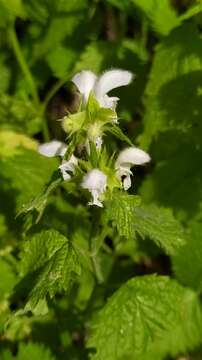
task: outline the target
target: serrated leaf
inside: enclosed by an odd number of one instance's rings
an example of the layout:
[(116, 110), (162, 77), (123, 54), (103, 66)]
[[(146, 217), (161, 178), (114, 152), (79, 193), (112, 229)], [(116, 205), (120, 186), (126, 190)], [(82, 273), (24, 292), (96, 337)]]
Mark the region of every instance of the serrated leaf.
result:
[(19, 209), (17, 216), (19, 216), (23, 214), (26, 214), (32, 211), (36, 210), (37, 214), (37, 216), (34, 220), (35, 223), (38, 223), (42, 216), (47, 205), (49, 198), (50, 194), (58, 187), (63, 180), (62, 179), (56, 171), (56, 174), (53, 174), (51, 181), (45, 186), (41, 193), (36, 196), (31, 201), (27, 203), (22, 205)]
[(185, 242), (185, 235), (182, 227), (179, 222), (175, 219), (171, 210), (153, 205), (141, 205), (134, 209), (133, 218), (133, 222), (135, 231), (143, 238), (149, 238), (166, 251), (166, 253), (171, 254), (175, 253)]
[(106, 214), (107, 218), (113, 222), (114, 226), (116, 226), (118, 231), (119, 235), (128, 238), (134, 238), (134, 209), (138, 206), (139, 206), (141, 201), (139, 196), (131, 195), (126, 194), (121, 192), (115, 192), (112, 199), (106, 205)]
[(187, 241), (184, 247), (181, 248), (176, 255), (177, 256), (172, 257), (173, 270), (177, 278), (182, 284), (190, 287), (200, 291), (202, 290), (202, 260), (201, 262), (202, 256), (202, 223), (198, 222), (194, 222), (188, 230), (186, 238)]
[(157, 205), (144, 205), (140, 203), (140, 197), (138, 196), (130, 195), (116, 192), (114, 195), (112, 200), (108, 203), (106, 215), (113, 223), (117, 228), (119, 235), (134, 240), (136, 231), (140, 235), (142, 239), (148, 238), (152, 240), (166, 252), (169, 254), (175, 253), (184, 243), (184, 231), (180, 224), (174, 217), (171, 210), (156, 206)]
[(79, 275), (81, 271), (78, 256), (71, 243), (67, 239), (67, 238), (55, 230), (47, 230), (37, 234), (24, 244), (24, 248), (22, 253), (21, 270), (21, 275), (25, 276), (28, 275), (33, 275), (33, 286), (29, 292), (29, 300), (25, 308), (33, 310), (37, 305), (40, 300), (45, 298), (48, 294), (52, 298), (57, 292), (66, 291), (69, 289), (74, 278)]
[(131, 279), (118, 290), (108, 301), (108, 302), (95, 318), (91, 326), (91, 336), (87, 346), (95, 349), (95, 353), (91, 355), (91, 359), (96, 360), (117, 360), (124, 359), (147, 360), (164, 358), (166, 354), (174, 355), (192, 348), (201, 342), (202, 328), (202, 314), (199, 302), (195, 293), (191, 290), (181, 287), (177, 282), (166, 277), (150, 275), (151, 276), (138, 277)]

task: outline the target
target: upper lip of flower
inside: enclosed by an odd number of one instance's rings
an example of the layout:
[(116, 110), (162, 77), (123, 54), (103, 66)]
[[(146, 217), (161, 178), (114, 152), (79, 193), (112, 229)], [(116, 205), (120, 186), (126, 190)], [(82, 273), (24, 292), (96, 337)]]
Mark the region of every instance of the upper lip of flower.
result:
[(129, 189), (131, 185), (131, 181), (130, 177), (132, 174), (130, 168), (135, 165), (141, 165), (146, 163), (150, 161), (151, 159), (149, 155), (144, 151), (138, 148), (134, 147), (129, 147), (120, 152), (120, 153), (115, 163), (115, 168), (117, 172), (117, 174), (120, 179), (124, 176), (125, 176), (123, 183), (124, 190), (128, 190)]
[(87, 103), (90, 92), (93, 91), (95, 97), (101, 106), (101, 107), (115, 109), (117, 102), (120, 99), (116, 97), (110, 97), (106, 94), (110, 91), (115, 88), (128, 85), (132, 80), (133, 76), (131, 72), (125, 70), (117, 69), (106, 71), (106, 72), (98, 78), (93, 72), (89, 71), (82, 71), (78, 73), (72, 78), (72, 82), (76, 85), (80, 92), (83, 96), (85, 102)]
[(60, 141), (56, 140), (52, 140), (52, 141), (39, 145), (38, 150), (38, 152), (42, 155), (49, 157), (59, 156), (63, 157), (65, 154), (67, 148), (66, 144)]
[(150, 161), (151, 159), (149, 155), (144, 151), (134, 146), (135, 147), (131, 147), (127, 148), (120, 152), (120, 153), (116, 161), (115, 167), (117, 168), (121, 166), (128, 166), (132, 167), (132, 165), (141, 165), (146, 163)]

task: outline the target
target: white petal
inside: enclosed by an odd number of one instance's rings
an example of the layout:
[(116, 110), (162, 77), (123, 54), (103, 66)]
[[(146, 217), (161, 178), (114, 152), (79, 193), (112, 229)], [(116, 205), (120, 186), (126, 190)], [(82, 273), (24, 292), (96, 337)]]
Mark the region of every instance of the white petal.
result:
[(97, 190), (102, 192), (105, 190), (107, 181), (107, 177), (103, 172), (98, 169), (91, 169), (84, 177), (81, 186), (86, 189), (91, 190)]
[(96, 190), (92, 190), (91, 193), (92, 193), (93, 201), (88, 203), (90, 204), (88, 205), (95, 205), (99, 207), (103, 207), (103, 205), (99, 199), (99, 195), (100, 195), (98, 191)]
[(131, 186), (131, 178), (129, 174), (124, 178), (123, 182), (123, 186), (125, 191), (127, 191)]
[(62, 174), (64, 180), (68, 180), (71, 178), (71, 174), (70, 176), (69, 172), (73, 174), (75, 173), (75, 168), (78, 164), (78, 159), (73, 155), (72, 155), (69, 160), (63, 160), (62, 163), (59, 167), (60, 170)]
[(65, 170), (61, 168), (60, 171), (61, 169), (62, 176), (64, 180), (65, 181), (69, 181), (71, 179), (71, 175), (65, 171)]
[(53, 141), (47, 143), (41, 144), (38, 148), (38, 152), (43, 155), (48, 157), (59, 156), (64, 156), (65, 152), (66, 152), (67, 146), (63, 143), (57, 140), (53, 140)]
[(89, 204), (100, 206), (98, 207), (102, 207), (102, 204), (100, 200), (99, 201), (99, 196), (106, 190), (107, 182), (107, 177), (103, 172), (98, 169), (92, 169), (85, 175), (81, 184), (81, 186), (85, 189), (89, 190), (89, 192), (91, 192), (93, 199), (93, 201)]
[(119, 99), (118, 97), (110, 97), (107, 95), (105, 95), (99, 99), (99, 103), (101, 107), (106, 108), (110, 108), (108, 109), (114, 110), (116, 109), (117, 103)]
[(87, 102), (89, 95), (91, 90), (93, 90), (94, 85), (97, 79), (97, 77), (93, 72), (89, 71), (82, 71), (78, 73), (72, 78), (72, 81), (77, 87), (80, 92), (83, 96), (84, 97), (84, 101)]
[(115, 69), (106, 72), (97, 80), (94, 87), (94, 91), (95, 95), (99, 102), (110, 90), (111, 90), (115, 88), (127, 85), (132, 81), (133, 76), (131, 72), (125, 70)]
[(134, 147), (130, 147), (123, 150), (119, 155), (116, 161), (115, 167), (118, 168), (122, 165), (126, 164), (137, 165), (145, 164), (151, 160), (150, 156), (144, 151), (138, 148)]
[(101, 136), (98, 136), (95, 141), (96, 147), (97, 150), (101, 150), (103, 141)]

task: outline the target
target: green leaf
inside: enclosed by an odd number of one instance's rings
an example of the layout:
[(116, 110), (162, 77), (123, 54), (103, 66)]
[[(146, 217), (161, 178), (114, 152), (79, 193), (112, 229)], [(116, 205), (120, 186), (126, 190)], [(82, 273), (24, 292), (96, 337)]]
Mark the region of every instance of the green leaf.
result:
[(162, 359), (167, 354), (175, 355), (182, 352), (182, 353), (200, 344), (202, 332), (202, 314), (199, 302), (196, 295), (192, 290), (181, 287), (177, 282), (166, 277), (152, 275), (133, 278), (121, 287), (108, 301), (95, 318), (91, 326), (91, 336), (87, 345), (97, 351), (91, 355), (91, 359), (96, 360), (109, 360), (130, 359), (141, 360)]
[(134, 238), (134, 209), (138, 206), (139, 206), (141, 201), (139, 196), (131, 195), (126, 194), (121, 192), (115, 192), (113, 195), (112, 199), (107, 203), (106, 204), (106, 217), (113, 222), (114, 226), (116, 226), (118, 231), (119, 235), (131, 239), (129, 238)]
[(167, 35), (172, 29), (180, 24), (180, 22), (174, 9), (174, 7), (173, 9), (169, 0), (160, 0), (162, 1), (154, 0), (132, 0), (132, 2), (148, 19), (151, 23), (152, 28), (158, 33), (163, 35)]
[(16, 356), (13, 356), (10, 351), (6, 350), (5, 349), (1, 355), (1, 359), (4, 360), (15, 360), (13, 359), (20, 360), (28, 360), (26, 359), (39, 360), (41, 359), (46, 360), (55, 360), (55, 357), (51, 354), (50, 350), (46, 348), (41, 344), (27, 343), (29, 344), (20, 344), (19, 349), (19, 350)]
[(33, 278), (32, 286), (28, 296), (29, 300), (25, 308), (34, 311), (34, 310), (41, 299), (45, 299), (48, 294), (52, 298), (57, 292), (66, 291), (70, 289), (71, 284), (75, 277), (80, 275), (81, 270), (79, 262), (78, 256), (71, 243), (61, 234), (55, 230), (46, 230), (48, 231), (43, 231), (33, 236), (31, 240), (25, 242), (22, 254), (21, 269), (21, 275), (24, 276), (31, 275)]
[(143, 18), (141, 19), (142, 23), (146, 19), (151, 27), (157, 34), (162, 35), (167, 35), (175, 28), (181, 25), (183, 21), (188, 19), (201, 13), (202, 9), (202, 5), (199, 3), (192, 6), (184, 13), (178, 17), (176, 11), (172, 5), (172, 2), (168, 0), (160, 0), (162, 1), (154, 0), (108, 0), (111, 4), (117, 7), (122, 11), (123, 11), (133, 16), (136, 20), (137, 16), (137, 11), (138, 9)]
[[(35, 223), (38, 223), (42, 216), (47, 205), (49, 198), (50, 194), (63, 182), (62, 177), (57, 175), (52, 177), (51, 181), (44, 187), (43, 191), (34, 198), (29, 202), (25, 204), (22, 205), (17, 214), (17, 216), (19, 216), (23, 214), (26, 214), (32, 211), (36, 210), (37, 214), (37, 216), (34, 220)], [(29, 228), (29, 223), (28, 226)]]
[(0, 284), (0, 302), (9, 296), (10, 296), (17, 282), (17, 276), (12, 266), (8, 261), (1, 258), (0, 261), (0, 273), (3, 274)]
[(52, 71), (53, 75), (58, 78), (61, 79), (67, 78), (67, 76), (71, 70), (73, 66), (77, 56), (77, 54), (74, 50), (69, 47), (66, 47), (62, 45), (58, 45), (58, 46), (50, 50), (50, 51), (47, 55), (46, 59), (49, 66)]
[(35, 140), (29, 137), (22, 133), (15, 132), (10, 130), (2, 130), (0, 133), (0, 158), (8, 158), (19, 154), (22, 152), (22, 148), (33, 150), (37, 150), (38, 144)]
[[(7, 129), (19, 131), (30, 135), (37, 133), (41, 130), (43, 120), (40, 115), (39, 112), (30, 101), (28, 98), (24, 98), (19, 96), (10, 96), (4, 93), (0, 93), (0, 129)], [(5, 71), (4, 74), (5, 76)]]
[(169, 0), (160, 0), (162, 1), (154, 0), (108, 0), (109, 2), (123, 11), (123, 10), (136, 18), (137, 16), (137, 10), (139, 10), (141, 15), (142, 15), (144, 20), (147, 19), (147, 20), (154, 31), (161, 35), (166, 35), (174, 28), (180, 24), (180, 19), (177, 15)]
[(183, 220), (189, 219), (192, 216), (199, 210), (201, 199), (201, 166), (202, 156), (201, 147), (202, 125), (201, 119), (202, 105), (201, 85), (202, 77), (201, 73), (202, 67), (202, 42), (199, 34), (195, 26), (191, 23), (183, 26), (172, 32), (162, 43), (157, 46), (146, 92), (144, 124), (144, 131), (140, 138), (140, 145), (145, 148), (151, 147), (150, 152), (153, 160), (156, 165), (151, 175), (146, 178), (141, 190), (141, 194), (146, 202), (155, 202), (166, 207), (172, 207), (179, 218)]
[(134, 209), (133, 218), (132, 222), (135, 230), (143, 239), (148, 238), (152, 240), (166, 252), (166, 253), (171, 254), (175, 253), (185, 242), (184, 237), (185, 237), (183, 229), (178, 221), (174, 217), (171, 210), (160, 207), (153, 205), (141, 205)]
[(0, 0), (0, 5), (2, 8), (6, 18), (10, 21), (12, 21), (17, 17), (25, 18), (26, 17), (26, 13), (22, 0)]
[(166, 253), (171, 254), (175, 253), (184, 243), (184, 232), (179, 222), (174, 217), (171, 210), (153, 205), (144, 205), (142, 204), (139, 196), (125, 194), (117, 191), (113, 196), (112, 200), (107, 203), (106, 208), (106, 215), (108, 219), (112, 221), (114, 226), (116, 226), (120, 236), (124, 236), (128, 239), (135, 239), (136, 233), (140, 235), (142, 239), (149, 238), (162, 248)]
[(180, 20), (182, 21), (190, 19), (192, 17), (202, 13), (202, 5), (201, 0), (198, 0), (200, 1), (196, 4), (195, 4), (189, 8), (188, 9), (187, 11), (180, 16)]
[(184, 221), (188, 220), (200, 210), (202, 178), (202, 170), (201, 166), (202, 160), (202, 152), (200, 146), (195, 144), (192, 138), (190, 139), (189, 135), (185, 136), (185, 135), (174, 130), (171, 132), (167, 132), (159, 137), (155, 144), (155, 156), (158, 158), (158, 162), (151, 175), (149, 175), (142, 185), (140, 192), (145, 202), (156, 202), (156, 203), (166, 207), (172, 207), (179, 218)]
[(188, 132), (194, 136), (200, 145), (202, 131), (201, 120), (202, 105), (201, 104), (201, 85), (202, 55), (202, 41), (196, 27), (192, 24), (187, 24), (172, 32), (163, 42), (157, 45), (153, 62), (145, 94), (146, 95), (145, 104), (146, 111), (144, 117), (144, 131), (140, 138), (141, 140), (141, 146), (149, 146), (159, 133), (173, 129), (182, 131), (184, 133)]
[(2, 186), (4, 190), (12, 189), (16, 191), (16, 203), (18, 210), (24, 204), (28, 203), (30, 201), (37, 195), (42, 192), (45, 186), (49, 183), (54, 170), (57, 168), (57, 159), (49, 158), (42, 156), (36, 152), (26, 149), (22, 149), (19, 154), (16, 155), (9, 158), (1, 159), (0, 164), (1, 162), (0, 174), (2, 178), (3, 182)]
[(186, 245), (179, 250), (176, 256), (172, 257), (173, 270), (177, 278), (182, 284), (190, 287), (200, 291), (202, 290), (202, 260), (201, 262), (202, 256), (202, 223), (198, 222), (193, 222), (188, 230), (187, 237), (187, 241)]

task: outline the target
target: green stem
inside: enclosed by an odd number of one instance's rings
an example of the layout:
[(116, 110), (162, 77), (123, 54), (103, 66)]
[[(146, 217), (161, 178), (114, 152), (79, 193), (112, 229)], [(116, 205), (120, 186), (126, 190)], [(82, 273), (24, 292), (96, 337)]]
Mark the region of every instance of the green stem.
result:
[(50, 90), (47, 94), (43, 102), (42, 106), (42, 110), (44, 113), (49, 103), (52, 98), (57, 92), (65, 83), (67, 80), (62, 79), (58, 81), (57, 81)]
[(20, 67), (29, 85), (33, 100), (36, 106), (40, 108), (40, 113), (43, 120), (42, 124), (42, 128), (43, 136), (45, 142), (50, 140), (50, 136), (48, 127), (47, 122), (44, 115), (45, 111), (45, 110), (41, 104), (39, 99), (36, 85), (33, 77), (28, 66), (24, 56), (21, 49), (20, 44), (17, 37), (15, 29), (13, 24), (8, 30), (9, 36), (14, 53)]
[(11, 26), (8, 31), (12, 47), (17, 60), (26, 79), (28, 84), (29, 84), (30, 89), (34, 102), (35, 100), (36, 105), (39, 105), (39, 100), (37, 91), (36, 87), (35, 82), (30, 71), (28, 67), (20, 46), (16, 33), (14, 26), (13, 24), (12, 28)]
[(43, 138), (45, 142), (51, 141), (50, 140), (50, 135), (48, 126), (47, 121), (45, 117), (44, 113), (42, 113), (42, 128)]
[(95, 272), (95, 276), (98, 283), (103, 283), (103, 275), (101, 270), (99, 261), (98, 256), (97, 257), (100, 248), (101, 242), (99, 236), (100, 228), (99, 230), (101, 214), (100, 213), (100, 209), (96, 209), (92, 209), (92, 218), (93, 216), (92, 227), (89, 242), (92, 266)]

